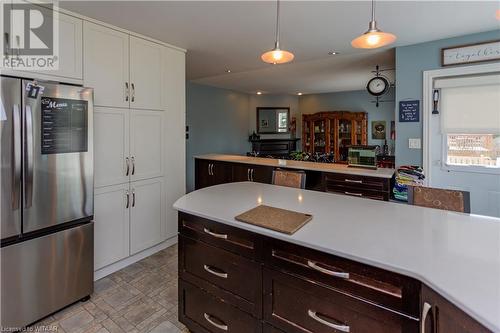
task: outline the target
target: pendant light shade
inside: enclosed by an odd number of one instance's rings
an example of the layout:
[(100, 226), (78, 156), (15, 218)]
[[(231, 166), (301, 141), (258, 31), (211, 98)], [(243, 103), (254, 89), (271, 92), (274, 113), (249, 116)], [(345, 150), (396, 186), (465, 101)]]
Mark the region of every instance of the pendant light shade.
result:
[(372, 0), (372, 18), (369, 24), (369, 29), (365, 33), (351, 41), (351, 45), (355, 48), (359, 48), (370, 49), (382, 47), (388, 45), (392, 43), (396, 40), (396, 36), (393, 34), (384, 32), (377, 28), (377, 24), (375, 20), (375, 7), (374, 0)]
[(275, 47), (271, 50), (264, 53), (261, 56), (262, 61), (272, 64), (281, 64), (290, 62), (294, 59), (294, 55), (290, 52), (285, 50), (280, 50), (280, 4), (279, 0), (277, 0), (277, 9), (276, 30)]

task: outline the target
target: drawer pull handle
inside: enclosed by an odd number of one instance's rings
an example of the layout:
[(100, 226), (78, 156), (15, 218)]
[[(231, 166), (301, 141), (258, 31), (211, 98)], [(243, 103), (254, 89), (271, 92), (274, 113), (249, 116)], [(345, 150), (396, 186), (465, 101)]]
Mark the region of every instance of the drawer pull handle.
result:
[(227, 239), (228, 237), (228, 235), (226, 234), (221, 234), (213, 232), (206, 228), (204, 228), (204, 232), (214, 237), (222, 239)]
[[(228, 326), (224, 324), (219, 324), (214, 321), (209, 314), (205, 313), (204, 312), (204, 317), (208, 323), (209, 322), (212, 325), (218, 328), (219, 329), (226, 331), (228, 331)], [(223, 322), (220, 320), (219, 320), (219, 321)]]
[(321, 267), (316, 264), (316, 263), (309, 260), (308, 261), (307, 263), (309, 267), (320, 272), (328, 275), (345, 279), (349, 279), (349, 273), (332, 271)]
[(332, 323), (321, 318), (317, 315), (316, 311), (313, 311), (309, 309), (308, 312), (309, 317), (310, 317), (316, 321), (324, 325), (339, 331), (346, 332), (350, 332), (350, 326), (346, 325), (340, 325)]
[(364, 195), (361, 193), (356, 193), (345, 191), (344, 194), (354, 196), (361, 197)]
[(422, 317), (420, 333), (425, 333), (425, 325), (428, 314), (432, 307), (429, 303), (425, 302), (423, 305), (422, 312)]
[(345, 182), (356, 183), (362, 184), (363, 181), (361, 180), (355, 180), (349, 179), (345, 179)]
[(209, 272), (209, 273), (219, 277), (227, 279), (228, 278), (228, 274), (223, 272), (218, 272), (213, 269), (209, 266), (208, 265), (204, 265), (204, 267), (205, 271)]

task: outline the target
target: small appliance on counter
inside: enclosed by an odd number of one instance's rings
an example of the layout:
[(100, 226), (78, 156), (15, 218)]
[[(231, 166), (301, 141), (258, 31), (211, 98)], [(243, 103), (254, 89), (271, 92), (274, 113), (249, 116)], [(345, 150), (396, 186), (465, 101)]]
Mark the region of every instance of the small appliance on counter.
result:
[(360, 167), (373, 169), (377, 169), (377, 146), (359, 145), (353, 145), (348, 147), (348, 167)]

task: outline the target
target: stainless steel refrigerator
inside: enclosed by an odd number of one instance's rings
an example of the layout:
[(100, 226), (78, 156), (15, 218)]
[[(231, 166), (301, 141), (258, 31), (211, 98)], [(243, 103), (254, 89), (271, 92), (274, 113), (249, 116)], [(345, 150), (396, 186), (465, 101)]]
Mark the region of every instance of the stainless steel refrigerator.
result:
[(5, 76), (1, 76), (0, 86), (1, 90), (0, 110), (1, 164), (0, 174), (1, 246), (0, 250), (1, 270), (1, 299), (0, 318), (2, 328), (24, 327), (72, 303), (87, 297), (93, 292), (93, 99), (93, 89), (76, 86), (45, 82), (38, 82)]

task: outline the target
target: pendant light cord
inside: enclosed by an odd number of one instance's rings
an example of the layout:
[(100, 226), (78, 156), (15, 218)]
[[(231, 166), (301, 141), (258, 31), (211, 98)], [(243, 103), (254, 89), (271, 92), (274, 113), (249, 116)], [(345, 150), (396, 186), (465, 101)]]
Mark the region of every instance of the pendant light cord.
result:
[(280, 2), (281, 1), (277, 0), (277, 5), (276, 24), (276, 31), (275, 44), (275, 48), (278, 49), (279, 49), (280, 39)]
[(375, 21), (375, 0), (372, 0), (372, 4), (371, 21)]

